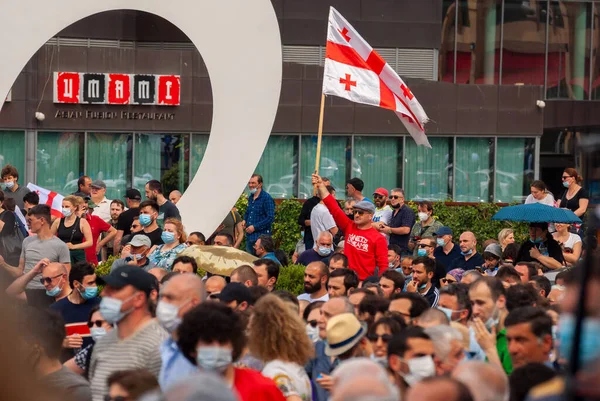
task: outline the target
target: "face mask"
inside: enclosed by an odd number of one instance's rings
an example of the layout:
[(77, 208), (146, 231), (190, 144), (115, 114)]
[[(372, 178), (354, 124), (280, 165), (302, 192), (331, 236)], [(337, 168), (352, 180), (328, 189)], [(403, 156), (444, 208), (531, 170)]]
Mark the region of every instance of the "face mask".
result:
[(143, 259), (145, 255), (143, 254), (131, 254), (131, 259), (132, 257), (135, 261), (139, 261)]
[(531, 242), (535, 244), (539, 244), (543, 242), (543, 238), (542, 237), (538, 237), (534, 240), (530, 239), (530, 243)]
[(99, 310), (100, 314), (104, 317), (105, 321), (110, 324), (115, 324), (119, 322), (129, 313), (134, 309), (131, 309), (125, 312), (121, 312), (122, 305), (126, 302), (133, 298), (136, 294), (133, 295), (133, 296), (124, 301), (111, 297), (103, 297), (99, 306)]
[(323, 247), (319, 246), (317, 251), (320, 256), (328, 256), (331, 252), (331, 248), (325, 247)]
[(422, 356), (424, 357), (414, 358), (406, 361), (408, 365), (410, 373), (403, 375), (406, 382), (411, 386), (424, 379), (435, 375), (435, 365), (431, 356)]
[(568, 181), (563, 181), (562, 184), (566, 189), (567, 187), (568, 189), (569, 185)]
[(303, 237), (304, 239), (305, 234), (304, 230), (303, 232), (302, 230), (300, 234), (302, 239)]
[(418, 287), (419, 290), (423, 290), (427, 287), (427, 283), (423, 284)]
[(4, 183), (4, 187), (7, 189), (12, 189), (14, 187), (14, 183), (13, 181), (9, 181)]
[(427, 220), (429, 217), (429, 215), (428, 214), (423, 212), (419, 212), (418, 214), (419, 220), (423, 222)]
[(397, 205), (392, 204), (391, 207), (395, 209), (397, 209), (401, 207), (401, 204), (395, 204)]
[(427, 254), (427, 253), (426, 249), (419, 248), (417, 251), (417, 255), (420, 257), (426, 256)]
[(197, 349), (197, 356), (196, 358), (197, 366), (204, 370), (222, 374), (232, 362), (231, 350), (216, 346), (210, 346), (206, 347), (202, 346)]
[(392, 269), (393, 267), (394, 269), (394, 262), (389, 262), (388, 264), (388, 268)]
[(447, 316), (448, 320), (448, 321), (452, 322), (452, 316), (453, 310), (451, 310), (451, 309), (438, 306), (437, 309), (443, 312)]
[(152, 222), (152, 220), (150, 216), (146, 214), (140, 214), (139, 217), (139, 221), (141, 225), (145, 227), (150, 225)]
[(79, 288), (78, 290), (81, 296), (86, 300), (88, 300), (96, 297), (98, 293), (98, 288), (99, 287), (96, 286), (92, 287), (84, 287), (84, 291), (82, 292)]
[(178, 315), (180, 308), (190, 301), (186, 301), (182, 306), (178, 307), (174, 305), (163, 301), (159, 301), (157, 307), (156, 312), (156, 316), (160, 324), (170, 333), (176, 330), (181, 323), (182, 319)]
[(249, 189), (249, 194), (253, 195), (257, 192), (257, 188), (251, 188), (253, 189)]
[(71, 209), (67, 208), (62, 208), (62, 212), (65, 217), (68, 217), (72, 215), (72, 213)]
[(161, 235), (161, 238), (164, 243), (167, 244), (173, 243), (175, 240), (175, 238), (174, 233), (165, 231), (163, 231)]
[(470, 255), (474, 252), (472, 251), (474, 250), (470, 249), (466, 252), (462, 252), (461, 250), (461, 255), (466, 256)]
[(446, 243), (443, 239), (444, 238), (437, 238), (436, 241), (439, 246), (443, 247), (447, 244)]
[(57, 296), (62, 290), (62, 288), (60, 288), (60, 284), (59, 284), (50, 290), (46, 290), (46, 295), (53, 297)]
[[(585, 365), (600, 357), (600, 336), (597, 335), (600, 331), (600, 318), (585, 317), (583, 321), (579, 352), (580, 362)], [(575, 323), (575, 317), (570, 314), (561, 314), (559, 322), (559, 350), (561, 358), (570, 358), (574, 341)]]
[(92, 339), (96, 342), (101, 338), (107, 334), (107, 332), (105, 328), (101, 327), (94, 327), (90, 329), (90, 332)]
[(313, 328), (310, 324), (306, 324), (306, 333), (312, 342), (315, 343), (320, 339), (319, 334), (319, 330), (318, 326)]
[(388, 366), (388, 362), (386, 357), (376, 357), (375, 354), (371, 354), (370, 357), (371, 360), (376, 363), (380, 365), (385, 368), (389, 367)]
[(491, 317), (485, 322), (485, 326), (487, 330), (491, 332), (493, 327), (495, 327), (498, 325), (499, 321), (499, 319), (497, 318), (493, 318), (493, 316), (497, 315), (497, 311), (495, 307)]

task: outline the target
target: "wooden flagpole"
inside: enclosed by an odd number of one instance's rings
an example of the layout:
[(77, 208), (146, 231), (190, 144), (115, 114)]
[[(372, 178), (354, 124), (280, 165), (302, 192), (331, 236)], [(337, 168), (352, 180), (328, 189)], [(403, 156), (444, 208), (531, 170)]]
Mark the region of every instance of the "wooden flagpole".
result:
[(318, 130), (318, 135), (316, 155), (315, 172), (317, 174), (319, 174), (321, 149), (322, 137), (323, 124), (324, 112), (325, 94), (323, 92), (321, 99), (320, 110)]

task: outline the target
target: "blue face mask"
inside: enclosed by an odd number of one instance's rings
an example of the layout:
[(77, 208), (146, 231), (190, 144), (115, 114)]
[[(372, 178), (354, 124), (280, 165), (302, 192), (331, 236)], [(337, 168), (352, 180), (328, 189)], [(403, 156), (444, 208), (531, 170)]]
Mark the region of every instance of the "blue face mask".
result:
[(51, 296), (49, 297), (54, 297), (58, 295), (61, 291), (60, 285), (57, 285), (57, 286), (53, 288), (50, 290), (46, 290), (46, 295)]
[[(600, 357), (600, 336), (597, 335), (600, 331), (600, 319), (587, 317), (583, 321), (579, 354), (580, 362), (585, 365)], [(575, 317), (570, 314), (561, 314), (559, 321), (559, 326), (558, 333), (560, 341), (560, 346), (559, 350), (561, 358), (570, 358), (574, 341), (575, 323)]]
[(562, 184), (565, 188), (569, 188), (569, 184), (568, 181), (563, 181)]
[(331, 248), (327, 247), (325, 247), (319, 246), (318, 249), (317, 253), (321, 256), (328, 256), (331, 252), (332, 251)]
[(161, 238), (164, 243), (167, 244), (173, 243), (175, 240), (175, 238), (174, 233), (165, 231), (163, 231), (161, 235)]
[(427, 287), (427, 283), (425, 284), (423, 284), (418, 287), (419, 290), (423, 290)]
[(438, 306), (437, 309), (443, 312), (447, 317), (449, 322), (452, 322), (452, 316), (453, 310), (446, 308)]
[(95, 343), (96, 342), (101, 338), (105, 336), (107, 332), (105, 328), (101, 327), (92, 327), (90, 330), (90, 334)]
[(5, 182), (4, 185), (5, 189), (12, 189), (14, 186), (14, 182), (12, 181), (7, 181), (9, 182)]
[(249, 191), (250, 194), (253, 195), (257, 192), (257, 188), (250, 188)]
[(82, 291), (78, 289), (83, 299), (88, 300), (96, 297), (98, 293), (98, 289), (97, 285), (92, 287), (84, 287), (84, 291)]
[(139, 217), (139, 221), (141, 225), (145, 227), (149, 226), (152, 222), (152, 220), (150, 216), (146, 214), (140, 214)]
[(417, 251), (417, 255), (420, 257), (426, 256), (427, 254), (427, 250), (423, 248), (419, 248)]
[(534, 239), (530, 239), (530, 243), (531, 242), (535, 244), (539, 244), (543, 242), (543, 238), (541, 237), (537, 237), (537, 238), (533, 240)]
[(127, 314), (133, 310), (133, 308), (125, 312), (121, 312), (122, 305), (126, 302), (133, 298), (136, 294), (124, 301), (111, 297), (103, 297), (99, 306), (99, 310), (100, 314), (104, 317), (105, 321), (110, 324), (115, 324), (122, 320)]
[(231, 350), (217, 346), (202, 346), (197, 349), (197, 354), (196, 358), (197, 366), (204, 370), (222, 374), (232, 362), (232, 357)]
[(447, 244), (446, 243), (443, 239), (444, 238), (437, 238), (436, 241), (438, 245), (439, 246), (443, 247)]
[(64, 217), (68, 217), (72, 215), (72, 213), (71, 209), (67, 208), (62, 208), (62, 215), (63, 213)]
[(470, 248), (468, 252), (462, 252), (461, 250), (461, 255), (466, 256), (471, 255), (473, 252), (472, 248), (471, 250)]

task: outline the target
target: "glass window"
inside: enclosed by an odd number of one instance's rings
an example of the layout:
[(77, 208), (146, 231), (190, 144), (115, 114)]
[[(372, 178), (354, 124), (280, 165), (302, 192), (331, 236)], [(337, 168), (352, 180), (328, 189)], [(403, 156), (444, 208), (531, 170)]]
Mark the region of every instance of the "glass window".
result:
[(5, 165), (10, 164), (16, 168), (19, 174), (19, 178), (18, 183), (21, 185), (27, 185), (25, 174), (25, 137), (23, 131), (0, 131), (0, 169)]
[(86, 161), (86, 173), (93, 180), (99, 179), (104, 181), (107, 187), (106, 196), (109, 199), (123, 199), (126, 189), (131, 187), (132, 134), (106, 133), (88, 133), (87, 138)]
[[(350, 137), (342, 136), (322, 136), (321, 157), (319, 174), (330, 179), (333, 186), (338, 192), (343, 193), (345, 186), (347, 180), (352, 177), (359, 176), (360, 172), (356, 162), (352, 163), (352, 171), (347, 171), (347, 167), (350, 163), (351, 153), (351, 144)], [(307, 198), (311, 197), (313, 193), (311, 176), (315, 169), (316, 152), (317, 144), (317, 135), (311, 136), (302, 136), (301, 142), (302, 156), (301, 163), (300, 198)], [(337, 198), (343, 198), (343, 195), (338, 193)]]
[(535, 140), (531, 138), (497, 138), (496, 160), (495, 202), (523, 202), (530, 191), (530, 184), (533, 180), (534, 175), (535, 155)]
[(458, 55), (455, 51), (456, 29), (456, 25), (455, 23), (459, 7), (458, 8), (455, 0), (443, 0), (442, 16), (441, 45), (439, 52), (440, 61), (439, 62), (439, 81), (454, 82), (455, 60), (455, 55), (458, 60)]
[(443, 138), (429, 137), (429, 141), (433, 149), (431, 149), (421, 146), (417, 146), (412, 138), (407, 138), (404, 160), (405, 166), (405, 191), (409, 200), (446, 200), (452, 197), (451, 178), (453, 138)]
[(456, 138), (456, 151), (454, 175), (455, 184), (454, 189), (454, 200), (458, 202), (486, 202), (490, 201), (489, 196), (493, 179), (493, 159), (492, 155), (494, 143), (493, 139), (489, 138)]
[(42, 187), (59, 193), (63, 195), (68, 195), (78, 191), (77, 181), (84, 171), (84, 162), (83, 158), (84, 152), (84, 133), (39, 132), (37, 140), (37, 159), (36, 163), (37, 171), (37, 184)]
[[(263, 177), (263, 187), (273, 198), (289, 198), (297, 196), (296, 186), (297, 182), (297, 158), (298, 136), (285, 136), (271, 135), (255, 172)], [(305, 199), (307, 195), (312, 197), (312, 186), (304, 182), (301, 191), (301, 197)]]
[[(195, 175), (201, 163), (205, 153), (209, 139), (209, 135), (203, 134), (192, 134), (191, 145), (191, 170), (193, 175)], [(190, 180), (194, 177), (190, 177)]]
[(143, 195), (146, 182), (155, 179), (161, 181), (163, 187), (163, 191), (167, 197), (169, 192), (176, 189), (183, 190), (186, 184), (187, 170), (184, 156), (185, 154), (185, 135), (171, 134), (135, 134), (134, 161), (134, 181), (133, 186), (139, 190)]
[(354, 154), (356, 170), (356, 176), (360, 178), (364, 181), (365, 185), (363, 192), (369, 198), (376, 188), (383, 187), (389, 190), (402, 185), (402, 147), (403, 137), (376, 137), (356, 136), (354, 139)]

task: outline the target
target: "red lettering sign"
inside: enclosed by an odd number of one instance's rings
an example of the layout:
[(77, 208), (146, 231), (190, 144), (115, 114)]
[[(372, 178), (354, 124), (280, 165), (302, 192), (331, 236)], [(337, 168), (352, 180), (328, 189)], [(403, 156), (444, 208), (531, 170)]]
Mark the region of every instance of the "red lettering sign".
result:
[(129, 104), (131, 91), (130, 76), (126, 74), (108, 74), (108, 104)]
[(59, 72), (54, 74), (54, 103), (79, 103), (80, 85), (80, 73), (64, 72)]
[(171, 106), (176, 106), (180, 104), (180, 77), (175, 75), (163, 75), (156, 77), (158, 78), (157, 83), (157, 95), (158, 105)]

